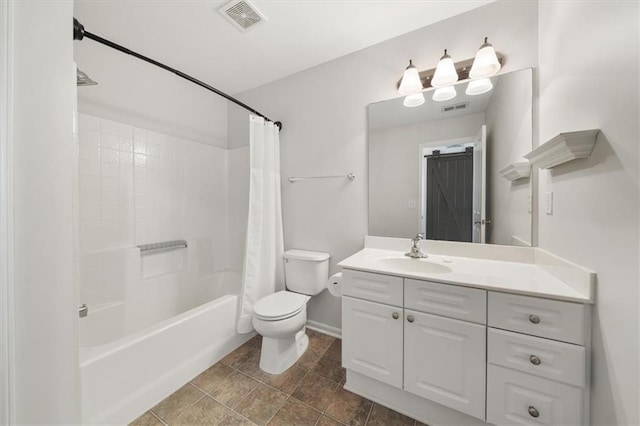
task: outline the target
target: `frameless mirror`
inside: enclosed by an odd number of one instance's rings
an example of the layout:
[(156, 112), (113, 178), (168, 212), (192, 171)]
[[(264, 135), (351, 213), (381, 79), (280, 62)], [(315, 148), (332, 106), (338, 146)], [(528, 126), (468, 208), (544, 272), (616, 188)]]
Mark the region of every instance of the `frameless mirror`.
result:
[(532, 240), (532, 222), (531, 205), (532, 183), (530, 176), (509, 181), (505, 168), (518, 162), (532, 149), (532, 69), (526, 69), (491, 77), (492, 90), (480, 95), (466, 95), (468, 81), (455, 84), (456, 96), (448, 101), (433, 101), (434, 89), (423, 92), (426, 102), (419, 107), (404, 107), (402, 97), (368, 105), (369, 203), (369, 235), (410, 238), (421, 232), (429, 239), (529, 246)]

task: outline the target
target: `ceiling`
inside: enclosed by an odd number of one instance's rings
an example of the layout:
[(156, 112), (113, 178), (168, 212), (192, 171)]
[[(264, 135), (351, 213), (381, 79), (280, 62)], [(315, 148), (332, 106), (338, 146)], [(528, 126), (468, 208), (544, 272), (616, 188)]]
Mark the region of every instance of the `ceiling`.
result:
[[(74, 14), (87, 30), (185, 72), (230, 94), (237, 94), (356, 51), (489, 3), (496, 0), (406, 0), (254, 0), (253, 3), (269, 20), (243, 33), (238, 30), (217, 12), (228, 1), (176, 0), (75, 0)], [(84, 40), (81, 49), (94, 49), (83, 44), (96, 43)]]

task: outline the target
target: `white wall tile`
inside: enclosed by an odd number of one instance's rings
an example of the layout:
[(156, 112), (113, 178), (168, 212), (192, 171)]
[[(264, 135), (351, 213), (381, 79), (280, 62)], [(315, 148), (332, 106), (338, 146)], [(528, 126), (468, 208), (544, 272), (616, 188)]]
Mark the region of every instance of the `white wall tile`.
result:
[[(134, 331), (169, 317), (219, 296), (220, 279), (215, 276), (229, 267), (227, 227), (229, 219), (227, 164), (228, 152), (223, 149), (81, 114), (80, 129), (79, 233), (81, 258), (80, 289), (82, 302), (94, 307), (124, 301), (125, 330)], [(165, 241), (175, 239), (189, 239), (189, 248), (141, 258), (136, 245)]]

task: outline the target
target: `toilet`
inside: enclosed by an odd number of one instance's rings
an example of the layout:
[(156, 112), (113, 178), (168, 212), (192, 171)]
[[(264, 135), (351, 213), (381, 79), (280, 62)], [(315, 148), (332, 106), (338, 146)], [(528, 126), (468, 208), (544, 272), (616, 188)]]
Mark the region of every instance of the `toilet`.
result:
[(316, 295), (323, 291), (326, 286), (328, 276), (330, 255), (326, 253), (301, 250), (289, 250), (284, 253), (284, 270), (286, 290), (277, 292), (262, 298), (254, 304), (253, 313), (253, 326), (258, 333), (263, 336), (260, 363), (260, 368), (264, 371), (271, 374), (279, 374), (285, 371), (295, 363), (306, 350), (308, 345), (308, 339), (305, 328), (307, 317), (307, 303), (311, 296)]

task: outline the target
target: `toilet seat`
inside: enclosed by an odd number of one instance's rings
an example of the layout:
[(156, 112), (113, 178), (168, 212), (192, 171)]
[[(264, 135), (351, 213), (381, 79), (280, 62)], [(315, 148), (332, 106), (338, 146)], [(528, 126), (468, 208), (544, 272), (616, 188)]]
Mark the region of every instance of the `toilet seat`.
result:
[(283, 320), (294, 316), (300, 313), (306, 306), (309, 296), (288, 291), (280, 291), (263, 298), (256, 302), (253, 309), (254, 317), (264, 321), (274, 321)]

